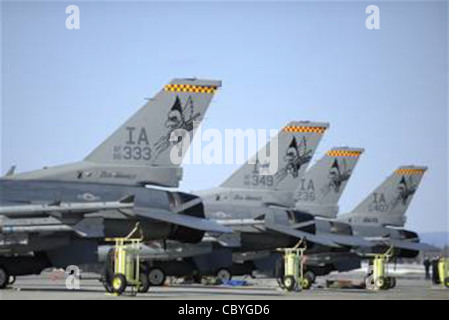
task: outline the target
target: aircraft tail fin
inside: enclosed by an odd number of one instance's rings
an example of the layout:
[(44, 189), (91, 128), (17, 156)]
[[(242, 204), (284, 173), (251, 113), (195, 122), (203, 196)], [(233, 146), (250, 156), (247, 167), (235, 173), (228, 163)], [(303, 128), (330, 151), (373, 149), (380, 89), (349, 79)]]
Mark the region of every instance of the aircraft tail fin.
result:
[(355, 224), (366, 224), (401, 227), (405, 226), (406, 220), (406, 212), (428, 167), (420, 166), (401, 166), (396, 170), (377, 188), (348, 215), (346, 219), (350, 219), (348, 222)]
[(83, 161), (10, 176), (6, 179), (24, 180), (74, 181), (90, 183), (129, 185), (153, 185), (165, 187), (178, 187), (182, 176), (182, 169), (180, 165), (187, 152), (198, 125), (202, 121), (216, 91), (221, 85), (221, 81), (192, 79), (174, 79), (160, 91), (157, 95), (141, 108), (88, 156)]
[[(202, 121), (216, 91), (221, 85), (221, 81), (192, 79), (174, 79), (167, 85), (152, 99), (139, 110), (88, 156), (85, 161), (101, 164), (135, 166), (147, 166), (176, 167), (181, 164), (172, 161), (171, 153), (172, 147), (176, 144), (178, 149), (182, 149), (180, 141), (188, 138), (193, 139), (195, 126)], [(180, 134), (174, 142), (172, 134)], [(185, 155), (187, 150), (183, 150), (177, 155)]]
[[(274, 138), (251, 159), (241, 167), (229, 178), (220, 187), (230, 188), (253, 189), (293, 190), (297, 187), (299, 178), (303, 175), (314, 154), (317, 147), (329, 125), (328, 123), (306, 122), (291, 122), (284, 128), (279, 133), (276, 138)], [(272, 166), (275, 161), (276, 165)], [(276, 150), (273, 149), (277, 146)]]
[(361, 155), (365, 149), (343, 147), (331, 149), (304, 174), (294, 195), (294, 199), (296, 202), (296, 208), (301, 211), (328, 218), (335, 218), (338, 212), (338, 202), (345, 189), (348, 182), (351, 177)]
[(6, 172), (5, 177), (9, 177), (14, 175), (16, 168), (16, 166), (14, 165)]

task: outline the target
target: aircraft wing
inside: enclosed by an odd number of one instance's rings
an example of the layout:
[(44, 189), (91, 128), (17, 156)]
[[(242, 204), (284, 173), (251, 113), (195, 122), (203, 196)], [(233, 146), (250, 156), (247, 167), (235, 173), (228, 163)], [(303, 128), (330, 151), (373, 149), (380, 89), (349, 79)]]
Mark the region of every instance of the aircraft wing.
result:
[(325, 237), (319, 235), (315, 235), (305, 232), (294, 229), (290, 227), (278, 224), (272, 223), (266, 223), (265, 225), (266, 229), (301, 239), (305, 239), (311, 242), (322, 245), (335, 248), (339, 248), (340, 246), (334, 242)]
[(214, 233), (231, 233), (234, 231), (227, 227), (221, 225), (213, 221), (201, 218), (180, 214), (165, 210), (161, 209), (150, 208), (134, 207), (133, 210), (134, 214), (140, 217), (175, 224), (189, 228), (202, 231)]
[(368, 241), (361, 237), (355, 236), (350, 236), (334, 234), (323, 234), (325, 235), (320, 235), (321, 237), (326, 238), (330, 241), (334, 242), (341, 245), (355, 247), (374, 247), (376, 244), (372, 242)]

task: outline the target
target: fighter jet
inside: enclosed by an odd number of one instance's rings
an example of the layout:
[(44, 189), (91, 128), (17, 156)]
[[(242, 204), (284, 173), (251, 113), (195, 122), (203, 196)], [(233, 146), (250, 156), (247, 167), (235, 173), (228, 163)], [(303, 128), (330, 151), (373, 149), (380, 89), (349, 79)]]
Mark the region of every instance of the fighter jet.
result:
[[(303, 171), (295, 182), (287, 186), (285, 190), (273, 189), (269, 195), (269, 200), (264, 205), (276, 205), (286, 208), (304, 216), (310, 215), (314, 217), (314, 234), (321, 241), (309, 241), (307, 252), (308, 256), (319, 254), (323, 252), (337, 254), (341, 258), (348, 255), (352, 255), (352, 250), (361, 247), (371, 247), (373, 244), (358, 236), (354, 236), (350, 226), (335, 220), (339, 210), (338, 203), (345, 189), (364, 150), (359, 148), (335, 147), (329, 151), (309, 169)], [(256, 246), (252, 248), (259, 253), (247, 252), (235, 257), (235, 262), (244, 262), (251, 265), (255, 269), (272, 272), (279, 257), (271, 252), (265, 252), (264, 256)], [(278, 225), (271, 228), (289, 234), (297, 239), (301, 237), (292, 230)], [(247, 267), (246, 272), (252, 269)], [(302, 239), (307, 240), (307, 236)], [(270, 248), (262, 248), (268, 250)]]
[(363, 238), (369, 245), (361, 245), (357, 248), (345, 251), (332, 249), (309, 255), (306, 264), (307, 271), (313, 278), (318, 275), (325, 275), (333, 271), (350, 271), (361, 267), (361, 262), (368, 253), (385, 253), (389, 247), (395, 248), (394, 254), (396, 258), (415, 258), (420, 251), (433, 250), (434, 248), (424, 243), (420, 243), (419, 235), (415, 232), (404, 229), (406, 221), (406, 212), (427, 168), (420, 166), (401, 166), (351, 212), (337, 216), (338, 209), (334, 215), (329, 215), (330, 220), (323, 220), (322, 225), (317, 227), (319, 235), (323, 233), (324, 225), (334, 226), (341, 234), (344, 229), (358, 239)]
[[(419, 237), (415, 232), (404, 229), (406, 211), (427, 167), (405, 166), (401, 167), (381, 186), (351, 213), (337, 217), (339, 211), (338, 202), (346, 186), (352, 175), (360, 157), (364, 150), (357, 148), (339, 147), (331, 150), (302, 176), (293, 197), (295, 202), (294, 211), (306, 214), (312, 214), (315, 218), (315, 235), (321, 239), (326, 239), (335, 245), (331, 246), (316, 243), (307, 253), (307, 259), (305, 265), (306, 276), (313, 282), (317, 275), (324, 275), (334, 271), (342, 272), (360, 268), (362, 259), (366, 257), (366, 253), (383, 253), (391, 246), (396, 248), (395, 257), (415, 257), (421, 250), (434, 250), (431, 246), (420, 242)], [(257, 265), (273, 268), (276, 255), (260, 258), (260, 253), (253, 262)], [(288, 206), (288, 200), (283, 204)]]
[(185, 139), (193, 139), (197, 123), (202, 121), (214, 95), (221, 85), (221, 81), (191, 79), (174, 79), (81, 162), (24, 173), (15, 173), (13, 168), (0, 181), (0, 289), (5, 288), (10, 276), (38, 274), (46, 267), (63, 267), (98, 262), (98, 246), (106, 237), (122, 237), (127, 235), (139, 224), (141, 233), (145, 240), (168, 239), (190, 243), (200, 242), (206, 232), (217, 233), (233, 231), (228, 228), (206, 219), (203, 203), (200, 198), (191, 194), (166, 191), (159, 187), (177, 188), (183, 175), (179, 163), (172, 162), (173, 154), (182, 159), (186, 149)]
[(351, 212), (342, 215), (338, 217), (338, 221), (349, 223), (352, 227), (355, 234), (360, 235), (373, 241), (381, 241), (387, 239), (395, 247), (401, 250), (402, 255), (407, 255), (415, 256), (420, 250), (431, 249), (425, 244), (419, 244), (419, 237), (415, 232), (404, 229), (406, 222), (406, 212), (422, 180), (424, 174), (427, 170), (427, 167), (409, 165), (411, 166), (401, 166), (391, 174), (388, 178)]
[[(218, 188), (194, 193), (203, 198), (207, 217), (224, 225), (231, 226), (240, 239), (242, 246), (246, 251), (252, 248), (259, 250), (282, 246), (292, 242), (291, 238), (308, 236), (311, 241), (320, 242), (318, 238), (314, 237), (314, 218), (310, 215), (290, 210), (293, 197), (293, 186), (297, 186), (300, 179), (306, 170), (323, 135), (329, 126), (327, 123), (297, 122), (292, 122), (282, 129), (278, 135), (256, 154), (253, 158), (240, 168)], [(268, 171), (273, 162), (277, 163), (275, 172)], [(274, 155), (266, 159), (265, 155), (272, 153)], [(276, 153), (274, 146), (277, 146)]]
[[(291, 122), (274, 138), (251, 159), (241, 167), (219, 187), (209, 190), (193, 192), (203, 199), (207, 218), (233, 229), (233, 233), (216, 237), (210, 236), (203, 240), (203, 246), (197, 246), (198, 254), (194, 254), (195, 249), (188, 245), (171, 244), (168, 248), (172, 251), (171, 260), (180, 257), (183, 252), (189, 252), (192, 258), (184, 270), (198, 269), (200, 273), (210, 272), (222, 279), (230, 279), (235, 253), (270, 251), (280, 248), (293, 246), (302, 239), (307, 239), (311, 244), (316, 243), (331, 246), (337, 246), (329, 238), (321, 239), (315, 235), (315, 222), (312, 215), (293, 210), (294, 201), (293, 194), (308, 166), (322, 137), (329, 125), (325, 123), (301, 122)], [(170, 262), (152, 263), (150, 275), (152, 284), (158, 284), (172, 268)], [(209, 253), (205, 254), (205, 242), (209, 242)], [(178, 275), (184, 273), (176, 269), (171, 275)], [(253, 260), (254, 254), (249, 259), (247, 254), (245, 260)], [(274, 162), (276, 170), (272, 171)], [(235, 259), (243, 259), (242, 255)]]
[[(348, 224), (335, 221), (339, 208), (338, 203), (347, 185), (364, 150), (360, 148), (334, 147), (304, 173), (292, 190), (291, 200), (283, 204), (287, 206), (291, 206), (295, 211), (315, 216), (315, 234), (322, 239), (327, 239), (332, 245), (315, 244), (307, 250), (306, 274), (312, 281), (316, 277), (314, 269), (315, 265), (309, 263), (310, 256), (314, 262), (325, 252), (327, 257), (337, 255), (341, 258), (353, 255), (352, 251), (362, 246), (372, 246), (372, 244), (361, 237), (354, 236), (351, 228)], [(279, 258), (276, 254), (271, 254), (266, 258), (254, 260), (254, 266), (269, 272), (274, 270), (276, 262)], [(319, 259), (320, 265), (324, 262)]]

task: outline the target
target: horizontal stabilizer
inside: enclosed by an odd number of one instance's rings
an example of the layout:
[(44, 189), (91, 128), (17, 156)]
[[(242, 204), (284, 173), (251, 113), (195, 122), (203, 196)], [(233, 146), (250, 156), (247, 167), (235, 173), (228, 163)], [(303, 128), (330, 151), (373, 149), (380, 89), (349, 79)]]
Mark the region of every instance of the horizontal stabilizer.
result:
[(368, 241), (361, 237), (355, 236), (350, 236), (333, 234), (329, 234), (327, 235), (320, 235), (320, 236), (336, 243), (344, 246), (359, 247), (374, 247), (375, 243)]
[(328, 238), (317, 235), (312, 234), (294, 229), (290, 227), (272, 223), (268, 223), (264, 226), (269, 230), (271, 230), (283, 234), (298, 238), (299, 239), (304, 239), (314, 243), (330, 247), (336, 248), (340, 247), (337, 244), (329, 240)]
[(214, 233), (232, 233), (232, 229), (221, 225), (213, 221), (196, 217), (179, 214), (165, 210), (161, 209), (154, 209), (146, 208), (136, 207), (132, 210), (137, 216), (141, 217), (178, 225), (197, 230)]
[(431, 251), (440, 250), (440, 249), (434, 246), (424, 243), (419, 243), (408, 241), (392, 239), (388, 239), (389, 243), (393, 246), (397, 248), (402, 249), (417, 251)]

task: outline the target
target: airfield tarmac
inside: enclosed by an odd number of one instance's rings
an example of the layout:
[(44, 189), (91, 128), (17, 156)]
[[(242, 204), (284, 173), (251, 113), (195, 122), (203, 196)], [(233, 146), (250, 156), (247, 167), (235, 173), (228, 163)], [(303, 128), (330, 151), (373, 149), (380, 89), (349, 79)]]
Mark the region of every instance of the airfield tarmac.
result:
[(198, 285), (185, 285), (177, 284), (172, 286), (152, 287), (147, 294), (140, 294), (133, 298), (129, 293), (119, 297), (115, 297), (106, 294), (101, 284), (92, 275), (88, 275), (80, 281), (80, 290), (70, 291), (66, 289), (64, 273), (48, 273), (38, 276), (20, 277), (11, 288), (0, 292), (0, 300), (31, 300), (35, 299), (62, 300), (94, 299), (107, 300), (127, 299), (172, 300), (281, 300), (325, 300), (329, 299), (344, 300), (390, 300), (394, 299), (407, 300), (449, 300), (449, 291), (424, 280), (422, 273), (396, 272), (395, 275), (398, 279), (397, 288), (387, 291), (372, 292), (360, 289), (336, 289), (326, 288), (326, 280), (350, 280), (356, 283), (363, 279), (363, 272), (358, 271), (348, 273), (336, 274), (320, 278), (312, 290), (291, 293), (287, 293), (279, 289), (275, 280), (267, 279), (246, 279), (250, 285), (245, 287), (212, 286)]

